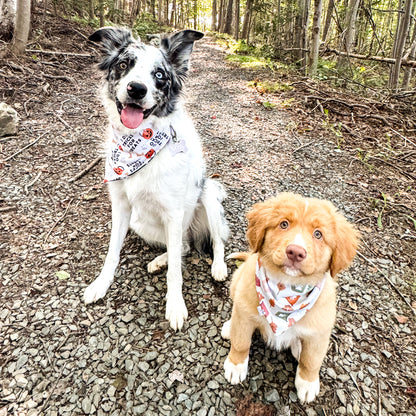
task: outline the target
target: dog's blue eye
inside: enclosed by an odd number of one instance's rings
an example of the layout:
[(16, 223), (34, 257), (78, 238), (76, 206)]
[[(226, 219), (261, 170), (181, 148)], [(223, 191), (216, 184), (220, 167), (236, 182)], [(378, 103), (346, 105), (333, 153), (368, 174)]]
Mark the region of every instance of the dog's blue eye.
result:
[(155, 73), (155, 77), (160, 80), (163, 79), (164, 76), (162, 72), (160, 71), (158, 71)]

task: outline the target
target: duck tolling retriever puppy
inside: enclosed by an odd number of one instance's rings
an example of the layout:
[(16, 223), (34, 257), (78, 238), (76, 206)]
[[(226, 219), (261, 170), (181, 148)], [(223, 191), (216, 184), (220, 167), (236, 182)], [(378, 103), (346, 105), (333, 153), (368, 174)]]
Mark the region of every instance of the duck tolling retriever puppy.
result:
[(232, 318), (223, 325), (222, 336), (231, 341), (231, 350), (224, 364), (226, 379), (233, 384), (241, 382), (247, 377), (249, 352), (253, 332), (258, 329), (268, 345), (278, 350), (290, 347), (293, 355), (298, 361), (295, 384), (300, 402), (311, 402), (320, 392), (319, 371), (327, 351), (336, 313), (336, 274), (349, 266), (355, 255), (359, 240), (359, 234), (336, 209), (329, 201), (303, 197), (289, 193), (283, 193), (276, 197), (255, 205), (247, 215), (248, 223), (247, 237), (251, 248), (251, 253), (237, 253), (230, 256), (245, 261), (234, 273), (230, 291), (233, 301)]

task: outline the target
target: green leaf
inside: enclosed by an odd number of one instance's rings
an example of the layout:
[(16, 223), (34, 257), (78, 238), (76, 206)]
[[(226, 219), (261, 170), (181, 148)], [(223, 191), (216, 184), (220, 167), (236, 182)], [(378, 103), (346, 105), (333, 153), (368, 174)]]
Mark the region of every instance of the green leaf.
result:
[(59, 280), (66, 280), (70, 278), (70, 274), (68, 272), (61, 270), (57, 272), (56, 271), (56, 276), (57, 276)]

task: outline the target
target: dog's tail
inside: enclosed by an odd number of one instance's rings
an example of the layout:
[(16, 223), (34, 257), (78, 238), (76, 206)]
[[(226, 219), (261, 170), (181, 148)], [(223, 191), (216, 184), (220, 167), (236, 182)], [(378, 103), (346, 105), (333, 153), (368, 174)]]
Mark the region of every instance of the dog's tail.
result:
[(224, 188), (217, 182), (211, 179), (205, 179), (201, 193), (190, 228), (191, 236), (194, 246), (198, 251), (209, 255), (213, 258), (213, 244), (217, 241), (224, 243), (228, 239), (229, 229), (224, 215), (224, 211), (222, 206), (222, 202), (226, 195)]
[(234, 252), (236, 253), (232, 253), (227, 256), (227, 261), (228, 259), (232, 259), (239, 260), (245, 262), (249, 257), (252, 254), (248, 252)]

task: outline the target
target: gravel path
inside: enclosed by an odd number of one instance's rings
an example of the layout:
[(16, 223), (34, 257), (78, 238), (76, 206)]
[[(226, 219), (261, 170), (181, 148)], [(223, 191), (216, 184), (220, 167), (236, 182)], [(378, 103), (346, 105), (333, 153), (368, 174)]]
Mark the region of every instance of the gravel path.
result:
[[(277, 353), (267, 348), (259, 337), (255, 337), (250, 355), (249, 378), (240, 386), (230, 386), (223, 377), (223, 364), (230, 345), (220, 337), (221, 325), (230, 317), (229, 282), (217, 283), (210, 278), (209, 260), (192, 253), (184, 261), (184, 294), (190, 316), (181, 332), (173, 333), (164, 317), (166, 285), (164, 273), (148, 276), (145, 264), (162, 252), (148, 246), (130, 232), (125, 243), (116, 279), (104, 300), (87, 307), (82, 303), (82, 292), (100, 271), (109, 241), (110, 207), (105, 187), (102, 183), (103, 163), (78, 181), (68, 184), (69, 179), (96, 157), (106, 121), (104, 113), (94, 95), (99, 76), (91, 74), (91, 65), (85, 61), (71, 64), (71, 75), (78, 85), (78, 90), (62, 81), (62, 88), (50, 90), (22, 121), (19, 137), (4, 143), (3, 154), (10, 154), (28, 142), (27, 138), (44, 134), (39, 143), (13, 159), (0, 173), (1, 202), (15, 210), (1, 214), (0, 251), (0, 416), (12, 415), (193, 415), (197, 416), (234, 415), (239, 401), (251, 393), (253, 401), (271, 405), (279, 415), (416, 415), (414, 390), (416, 383), (414, 319), (404, 301), (411, 299), (409, 281), (414, 272), (407, 264), (373, 256), (370, 247), (364, 247), (351, 268), (340, 277), (338, 315), (328, 354), (321, 371), (321, 394), (313, 405), (303, 406), (298, 403), (294, 385), (296, 363), (288, 352)], [(186, 96), (188, 109), (203, 140), (209, 175), (217, 176), (229, 193), (224, 207), (232, 230), (226, 253), (245, 249), (245, 213), (253, 203), (274, 195), (279, 191), (294, 191), (305, 195), (331, 199), (353, 223), (367, 212), (365, 195), (357, 195), (356, 183), (366, 181), (365, 167), (351, 163), (350, 157), (337, 147), (336, 141), (322, 135), (299, 136), (292, 127), (297, 121), (280, 106), (270, 112), (259, 104), (258, 92), (247, 85), (257, 74), (227, 66), (224, 62), (224, 52), (208, 38), (196, 44)], [(375, 241), (374, 231), (360, 225), (366, 242)], [(393, 235), (387, 244), (393, 252), (401, 241)], [(229, 262), (230, 274), (236, 266)]]

